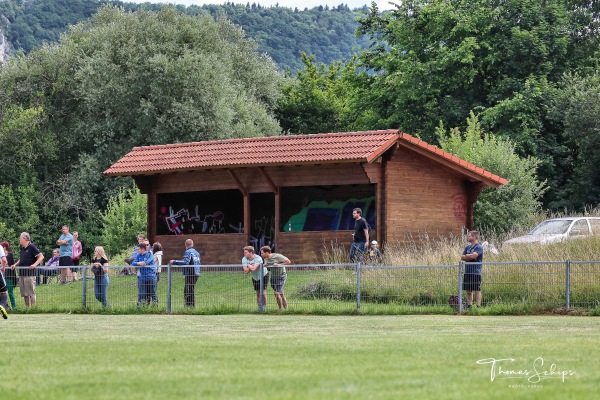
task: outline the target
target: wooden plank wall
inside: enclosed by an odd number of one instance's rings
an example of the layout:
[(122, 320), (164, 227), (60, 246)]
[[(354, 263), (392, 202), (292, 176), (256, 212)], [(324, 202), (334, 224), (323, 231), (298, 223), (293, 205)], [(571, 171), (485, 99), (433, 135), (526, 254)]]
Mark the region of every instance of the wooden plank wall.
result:
[(202, 264), (233, 264), (240, 263), (243, 256), (242, 248), (246, 245), (244, 234), (234, 234), (184, 235), (163, 235), (151, 237), (151, 242), (159, 241), (163, 248), (163, 263), (167, 264), (170, 259), (182, 259), (185, 251), (185, 240), (189, 238), (193, 240), (195, 249), (200, 252)]
[[(344, 230), (338, 231), (324, 231), (280, 233), (278, 246), (276, 251), (285, 255), (294, 263), (298, 264), (311, 263), (323, 263), (322, 253), (325, 245), (330, 251), (332, 246), (343, 246), (345, 251), (349, 253), (350, 246), (353, 240), (352, 233), (354, 231)], [(375, 229), (371, 232), (376, 239), (377, 233)]]
[(460, 235), (462, 227), (467, 225), (467, 203), (468, 195), (464, 179), (459, 177), (427, 159), (404, 148), (398, 148), (386, 164), (384, 198), (385, 196), (385, 223), (386, 235), (385, 242), (400, 242), (414, 240), (419, 241), (426, 233), (431, 239), (441, 235), (446, 236), (450, 234)]

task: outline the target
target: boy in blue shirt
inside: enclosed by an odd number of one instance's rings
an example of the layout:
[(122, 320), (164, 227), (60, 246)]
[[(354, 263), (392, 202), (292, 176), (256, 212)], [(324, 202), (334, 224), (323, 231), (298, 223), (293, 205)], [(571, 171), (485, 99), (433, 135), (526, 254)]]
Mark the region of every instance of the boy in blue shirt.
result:
[(156, 293), (156, 286), (157, 280), (154, 265), (154, 258), (152, 252), (147, 250), (147, 243), (140, 243), (138, 247), (138, 253), (131, 265), (139, 268), (140, 274), (138, 278), (138, 307), (142, 304), (148, 304), (157, 305), (158, 301)]

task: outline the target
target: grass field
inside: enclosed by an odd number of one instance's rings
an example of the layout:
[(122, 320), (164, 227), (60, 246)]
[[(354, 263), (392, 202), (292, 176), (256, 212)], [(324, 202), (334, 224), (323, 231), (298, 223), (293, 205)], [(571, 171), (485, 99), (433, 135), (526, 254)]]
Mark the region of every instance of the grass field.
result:
[[(353, 398), (394, 399), (505, 399), (510, 398), (547, 399), (595, 399), (600, 378), (600, 353), (598, 342), (600, 319), (591, 317), (535, 316), (315, 316), (293, 315), (124, 315), (13, 314), (5, 321), (0, 319), (0, 333), (2, 337), (0, 393), (7, 399), (163, 399), (201, 398), (230, 399), (346, 399)], [(491, 365), (478, 365), (476, 361), (489, 358), (513, 360), (497, 363), (495, 380), (491, 381)], [(534, 369), (554, 374), (538, 383)], [(513, 372), (513, 379), (504, 379), (500, 371)], [(544, 365), (534, 366), (538, 357), (542, 357)], [(569, 372), (563, 381), (557, 373)], [(515, 374), (527, 370), (529, 376)]]

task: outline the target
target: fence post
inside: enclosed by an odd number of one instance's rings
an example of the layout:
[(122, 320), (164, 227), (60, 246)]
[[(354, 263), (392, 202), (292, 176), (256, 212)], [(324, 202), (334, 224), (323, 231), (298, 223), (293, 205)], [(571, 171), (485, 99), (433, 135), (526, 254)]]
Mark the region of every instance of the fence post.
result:
[(361, 262), (359, 261), (356, 266), (356, 275), (357, 279), (356, 290), (356, 311), (360, 313), (361, 297)]
[(463, 281), (464, 273), (463, 275), (464, 267), (464, 262), (460, 260), (459, 264), (458, 273), (458, 309), (459, 313), (463, 313), (463, 302), (462, 297)]
[(566, 310), (569, 311), (570, 309), (570, 267), (571, 265), (570, 260), (566, 260)]
[(166, 311), (169, 315), (171, 312), (171, 299), (172, 289), (172, 268), (171, 264), (168, 264), (167, 269), (167, 307)]
[(260, 264), (260, 268), (259, 277), (260, 281), (259, 286), (259, 296), (258, 311), (260, 312), (264, 312), (266, 311), (266, 307), (263, 303), (264, 281), (264, 268), (263, 264)]
[(83, 266), (83, 277), (82, 288), (83, 292), (82, 299), (82, 305), (83, 309), (85, 309), (87, 305), (87, 266)]

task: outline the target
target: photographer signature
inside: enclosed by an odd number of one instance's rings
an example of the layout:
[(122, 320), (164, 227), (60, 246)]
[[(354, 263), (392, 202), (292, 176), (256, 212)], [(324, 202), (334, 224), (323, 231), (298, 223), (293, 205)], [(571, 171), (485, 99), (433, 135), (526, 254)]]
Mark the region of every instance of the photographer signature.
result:
[(501, 359), (489, 358), (476, 361), (476, 364), (483, 365), (490, 365), (490, 377), (491, 381), (498, 379), (526, 379), (530, 383), (538, 383), (547, 379), (560, 379), (565, 383), (565, 378), (575, 375), (576, 371), (568, 369), (559, 369), (554, 363), (544, 368), (545, 363), (542, 357), (538, 357), (533, 361), (531, 369), (508, 369), (505, 365), (515, 361), (514, 357)]

